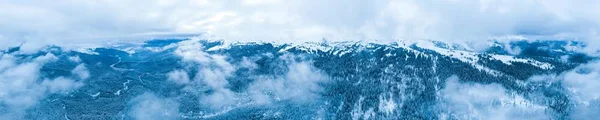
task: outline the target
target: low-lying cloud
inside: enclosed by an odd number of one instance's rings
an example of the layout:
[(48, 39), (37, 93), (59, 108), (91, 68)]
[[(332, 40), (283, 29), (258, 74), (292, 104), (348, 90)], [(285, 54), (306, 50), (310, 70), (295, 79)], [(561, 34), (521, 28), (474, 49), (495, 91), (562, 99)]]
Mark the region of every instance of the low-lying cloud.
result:
[(167, 72), (168, 80), (174, 82), (178, 84), (186, 84), (190, 82), (189, 76), (188, 75), (186, 71), (180, 70), (176, 70), (172, 71), (168, 73)]
[[(176, 55), (181, 56), (184, 61), (191, 62), (200, 65), (198, 69), (198, 73), (194, 77), (192, 82), (191, 80), (191, 86), (186, 87), (186, 90), (193, 91), (199, 87), (205, 86), (214, 91), (213, 92), (205, 96), (202, 102), (215, 108), (221, 108), (230, 105), (234, 104), (236, 100), (234, 92), (227, 88), (230, 83), (226, 80), (231, 77), (232, 77), (235, 67), (227, 61), (225, 56), (211, 54), (207, 53), (202, 50), (203, 46), (198, 40), (187, 40), (179, 43), (177, 48), (175, 52)], [(177, 80), (181, 83), (183, 80)], [(177, 74), (182, 74), (181, 72)]]
[(86, 64), (81, 63), (83, 64), (80, 64), (74, 68), (71, 72), (73, 74), (77, 75), (78, 78), (82, 80), (88, 79), (90, 76), (90, 74), (86, 66), (84, 65)]
[[(268, 103), (272, 101), (285, 100), (292, 100), (300, 102), (305, 102), (313, 100), (316, 100), (320, 98), (319, 93), (323, 91), (320, 83), (326, 82), (328, 79), (326, 75), (317, 69), (312, 66), (309, 62), (295, 62), (291, 61), (291, 63), (286, 65), (289, 70), (286, 74), (281, 76), (267, 77), (269, 76), (262, 77), (258, 77), (256, 81), (249, 86), (248, 90), (252, 96), (252, 101), (260, 104), (264, 103)], [(266, 99), (267, 96), (271, 99)]]
[(584, 64), (577, 67), (575, 69), (564, 72), (557, 75), (539, 75), (531, 77), (529, 80), (533, 82), (538, 82), (550, 84), (555, 83), (560, 83), (568, 95), (570, 103), (573, 103), (573, 109), (570, 114), (572, 117), (572, 119), (594, 119), (600, 112), (600, 92), (597, 90), (600, 86), (600, 61), (594, 61), (587, 64)]
[(137, 120), (172, 120), (176, 119), (181, 118), (179, 111), (179, 103), (172, 99), (166, 98), (161, 98), (157, 96), (152, 93), (145, 93), (138, 96), (129, 101), (129, 104), (131, 107), (128, 113), (129, 116)]
[(319, 94), (322, 90), (320, 83), (324, 82), (328, 79), (327, 75), (316, 68), (308, 61), (297, 61), (293, 59), (294, 55), (284, 55), (281, 59), (285, 61), (280, 67), (287, 68), (286, 72), (280, 75), (252, 75), (248, 77), (254, 80), (249, 85), (246, 90), (235, 92), (231, 89), (228, 79), (235, 77), (234, 72), (241, 68), (250, 69), (258, 69), (259, 65), (255, 63), (254, 59), (245, 58), (239, 63), (233, 64), (227, 61), (227, 58), (224, 56), (206, 53), (202, 49), (203, 47), (199, 41), (191, 40), (179, 43), (177, 48), (175, 54), (181, 57), (185, 61), (194, 63), (199, 68), (191, 67), (198, 70), (194, 77), (189, 79), (186, 70), (175, 70), (168, 73), (167, 76), (168, 80), (178, 84), (186, 85), (182, 91), (192, 92), (207, 89), (211, 92), (200, 95), (202, 104), (209, 106), (215, 109), (220, 109), (233, 107), (246, 104), (266, 105), (276, 101), (289, 100), (297, 102), (309, 102), (319, 98)]
[(551, 119), (550, 115), (546, 114), (546, 107), (541, 105), (536, 104), (515, 93), (512, 93), (508, 91), (499, 84), (491, 84), (485, 85), (474, 83), (461, 83), (456, 76), (454, 76), (447, 79), (445, 87), (440, 92), (440, 96), (441, 100), (438, 106), (441, 112), (440, 119), (446, 119), (450, 118), (455, 119), (492, 119), (496, 120), (515, 119)]
[(589, 102), (596, 100), (600, 100), (600, 91), (597, 90), (600, 88), (600, 62), (593, 62), (591, 63), (582, 65), (578, 67), (573, 70), (564, 73), (564, 79), (562, 82), (565, 87), (573, 94), (573, 100), (583, 103), (589, 104)]
[(10, 54), (0, 54), (0, 110), (4, 112), (0, 114), (0, 119), (23, 119), (27, 109), (37, 104), (48, 94), (63, 93), (67, 93), (83, 86), (82, 82), (70, 79), (66, 77), (59, 77), (52, 79), (40, 77), (40, 70), (43, 65), (47, 63), (56, 61), (59, 59), (53, 54), (48, 52), (48, 54), (28, 60), (24, 58), (20, 58)]

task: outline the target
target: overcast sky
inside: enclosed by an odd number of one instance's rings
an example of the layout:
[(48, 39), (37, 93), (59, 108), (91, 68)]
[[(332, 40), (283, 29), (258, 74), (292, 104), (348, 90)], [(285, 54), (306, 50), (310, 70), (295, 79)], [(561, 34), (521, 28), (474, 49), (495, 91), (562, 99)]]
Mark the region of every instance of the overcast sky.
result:
[(430, 39), (444, 41), (483, 41), (493, 38), (512, 36), (522, 36), (549, 39), (575, 39), (589, 42), (598, 41), (600, 21), (600, 1), (590, 0), (326, 0), (163, 0), (59, 0), (55, 1), (39, 0), (28, 1), (18, 0), (0, 0), (0, 40), (4, 42), (0, 47), (17, 46), (25, 42), (34, 42), (38, 44), (87, 44), (104, 43), (108, 40), (123, 42), (129, 40), (142, 39), (146, 36), (163, 35), (201, 35), (205, 37), (235, 41), (317, 41), (325, 38), (332, 41), (343, 40), (380, 40), (384, 41), (401, 40)]

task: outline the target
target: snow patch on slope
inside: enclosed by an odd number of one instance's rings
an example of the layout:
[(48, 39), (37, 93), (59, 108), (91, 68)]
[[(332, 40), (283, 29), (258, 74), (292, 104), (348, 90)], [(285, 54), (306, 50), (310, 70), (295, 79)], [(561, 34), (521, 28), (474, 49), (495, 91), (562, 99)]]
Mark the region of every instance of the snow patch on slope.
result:
[(532, 59), (527, 59), (517, 58), (513, 56), (504, 55), (490, 54), (485, 54), (479, 53), (463, 50), (455, 50), (451, 49), (441, 48), (437, 46), (431, 41), (417, 41), (415, 44), (417, 47), (425, 49), (432, 50), (442, 55), (457, 59), (463, 62), (468, 63), (480, 70), (486, 71), (493, 75), (498, 75), (501, 73), (481, 65), (477, 63), (482, 60), (482, 56), (486, 55), (490, 56), (490, 60), (498, 60), (507, 65), (511, 65), (515, 62), (525, 63), (546, 70), (555, 68), (551, 64), (537, 61)]
[(513, 56), (504, 55), (490, 54), (490, 55), (493, 59), (501, 61), (505, 64), (510, 65), (512, 65), (513, 62), (527, 63), (529, 64), (545, 70), (552, 69), (554, 68), (554, 66), (548, 63), (540, 62), (535, 60), (529, 59), (525, 59), (517, 58)]
[(458, 50), (450, 50), (438, 47), (433, 43), (430, 41), (420, 41), (415, 43), (416, 46), (420, 48), (432, 50), (442, 55), (457, 59), (463, 62), (471, 64), (472, 66), (481, 71), (485, 71), (489, 74), (491, 75), (498, 76), (502, 75), (502, 73), (484, 66), (477, 63), (480, 59), (477, 55), (476, 53), (466, 51)]
[[(311, 53), (323, 53), (335, 55), (340, 57), (356, 51), (362, 51), (368, 49), (377, 49), (380, 47), (386, 50), (392, 48), (403, 49), (415, 54), (416, 57), (431, 57), (421, 50), (417, 50), (412, 47), (414, 45), (419, 48), (431, 50), (445, 56), (470, 64), (478, 70), (485, 71), (489, 74), (496, 76), (502, 75), (502, 73), (496, 70), (487, 67), (478, 63), (484, 60), (497, 60), (507, 65), (512, 65), (515, 63), (523, 63), (531, 65), (541, 69), (547, 70), (555, 68), (554, 66), (548, 63), (538, 61), (531, 59), (518, 58), (514, 56), (482, 53), (470, 51), (471, 48), (467, 47), (463, 47), (459, 45), (442, 43), (438, 41), (420, 40), (409, 41), (403, 40), (405, 41), (400, 41), (388, 43), (375, 42), (355, 41), (324, 43), (315, 42), (299, 43), (273, 43), (274, 47), (283, 47), (277, 52), (286, 52), (293, 49), (304, 51)], [(270, 43), (262, 42), (240, 42), (228, 43), (224, 41), (218, 41), (223, 43), (222, 44), (208, 48), (207, 51), (214, 51), (230, 49), (234, 46), (257, 44), (261, 45)], [(387, 53), (387, 57), (394, 56), (396, 55)], [(440, 44), (445, 45), (445, 47), (440, 45)], [(494, 44), (490, 44), (492, 47)]]

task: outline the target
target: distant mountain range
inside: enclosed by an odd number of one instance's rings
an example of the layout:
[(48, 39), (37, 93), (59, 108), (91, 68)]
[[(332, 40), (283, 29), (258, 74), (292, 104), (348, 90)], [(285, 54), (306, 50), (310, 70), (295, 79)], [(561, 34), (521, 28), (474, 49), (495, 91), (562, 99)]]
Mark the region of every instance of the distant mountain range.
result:
[[(19, 54), (19, 47), (4, 51), (3, 56), (15, 57), (16, 64), (23, 64), (36, 58), (50, 54), (58, 59), (44, 64), (40, 69), (39, 79), (55, 79), (61, 77), (71, 78), (75, 81), (83, 83), (83, 86), (65, 92), (47, 93), (33, 106), (25, 108), (22, 118), (31, 119), (130, 119), (140, 111), (157, 109), (152, 116), (168, 119), (374, 119), (482, 119), (483, 113), (461, 113), (463, 106), (453, 107), (457, 91), (458, 98), (469, 100), (469, 95), (475, 95), (476, 100), (488, 100), (478, 94), (460, 93), (492, 88), (499, 91), (501, 98), (491, 93), (491, 101), (470, 101), (465, 109), (475, 111), (485, 108), (508, 108), (524, 116), (536, 114), (550, 115), (551, 119), (567, 119), (572, 110), (573, 105), (565, 91), (560, 85), (532, 82), (531, 77), (548, 74), (559, 74), (596, 59), (598, 59), (572, 50), (584, 44), (571, 41), (517, 41), (506, 44), (491, 42), (488, 49), (478, 51), (465, 46), (437, 41), (404, 41), (384, 43), (360, 42), (331, 42), (309, 43), (232, 42), (200, 40), (169, 39), (147, 41), (142, 44), (121, 44), (117, 46), (98, 48), (64, 49), (56, 46), (48, 47), (35, 54)], [(77, 80), (74, 70), (82, 63), (90, 74), (88, 79)], [(0, 99), (0, 113), (18, 114), (17, 110)], [(459, 86), (455, 90), (450, 86)], [(465, 90), (460, 87), (471, 87)]]

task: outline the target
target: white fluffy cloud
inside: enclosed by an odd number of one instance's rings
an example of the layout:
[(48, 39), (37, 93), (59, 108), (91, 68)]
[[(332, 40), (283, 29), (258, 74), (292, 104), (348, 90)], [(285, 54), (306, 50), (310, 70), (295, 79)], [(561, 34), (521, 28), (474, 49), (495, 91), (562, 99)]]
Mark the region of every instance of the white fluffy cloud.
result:
[(43, 56), (40, 56), (31, 60), (18, 61), (18, 58), (10, 54), (2, 54), (0, 57), (0, 105), (3, 113), (0, 113), (0, 119), (22, 119), (27, 109), (35, 105), (48, 94), (61, 93), (65, 93), (83, 86), (83, 83), (63, 77), (59, 77), (54, 79), (42, 78), (40, 75), (40, 70), (43, 65), (50, 62), (56, 61), (57, 57), (50, 53)]
[[(171, 34), (202, 34), (206, 37), (233, 40), (300, 41), (316, 41), (326, 38), (332, 40), (371, 40), (424, 39), (481, 41), (491, 37), (514, 36), (525, 36), (547, 38), (564, 38), (579, 39), (598, 45), (598, 28), (600, 24), (598, 1), (588, 0), (444, 0), (437, 1), (424, 0), (375, 0), (371, 1), (355, 0), (333, 0), (329, 1), (313, 0), (183, 0), (176, 1), (160, 0), (130, 0), (126, 1), (116, 0), (103, 0), (81, 1), (72, 0), (60, 1), (30, 1), (6, 0), (0, 2), (0, 26), (0, 39), (7, 42), (1, 48), (20, 44), (25, 41), (31, 41), (37, 44), (68, 44), (97, 42), (101, 43), (107, 40), (124, 40)], [(32, 47), (39, 46), (24, 44)]]
[(569, 91), (573, 93), (573, 100), (587, 104), (591, 104), (588, 102), (596, 101), (600, 100), (600, 91), (597, 90), (600, 88), (600, 62), (594, 62), (592, 63), (583, 65), (578, 67), (571, 71), (564, 73), (564, 77), (563, 84)]
[(572, 70), (562, 73), (558, 75), (541, 75), (535, 76), (529, 79), (534, 82), (551, 83), (555, 83), (560, 82), (565, 89), (570, 101), (574, 104), (572, 112), (571, 110), (571, 115), (573, 119), (595, 119), (600, 112), (600, 93), (597, 88), (600, 88), (600, 62), (595, 61), (590, 63), (582, 65)]
[[(227, 61), (225, 56), (209, 54), (201, 50), (203, 47), (199, 41), (200, 40), (194, 39), (196, 40), (191, 40), (180, 42), (174, 54), (181, 56), (184, 61), (192, 62), (200, 65), (198, 72), (194, 77), (192, 85), (206, 86), (215, 91), (214, 92), (205, 96), (202, 103), (209, 105), (215, 108), (220, 108), (225, 107), (228, 105), (234, 104), (236, 100), (235, 93), (226, 87), (228, 87), (229, 83), (227, 79), (232, 76), (234, 71), (236, 70), (234, 66)], [(188, 87), (188, 90), (195, 91), (193, 87)], [(175, 82), (184, 82), (184, 80), (179, 80), (175, 80)], [(174, 73), (171, 73), (169, 76), (170, 79)], [(187, 76), (182, 78), (185, 79)], [(182, 77), (182, 75), (177, 76)], [(181, 74), (183, 73), (176, 73)]]
[(532, 76), (532, 77), (528, 79), (528, 82), (547, 84), (547, 85), (559, 83), (564, 90), (568, 97), (569, 101), (573, 104), (572, 109), (570, 115), (572, 119), (595, 119), (600, 112), (600, 92), (597, 90), (600, 86), (600, 61), (592, 61), (592, 62), (585, 64), (579, 66), (572, 70), (567, 71), (559, 74), (541, 75)]
[(179, 103), (174, 100), (167, 98), (160, 98), (155, 95), (151, 93), (144, 93), (144, 94), (137, 96), (128, 103), (131, 105), (131, 109), (129, 111), (130, 116), (137, 120), (171, 120), (180, 118), (180, 114), (178, 110), (179, 108)]
[(186, 84), (190, 82), (189, 76), (188, 75), (186, 71), (180, 70), (176, 70), (172, 71), (168, 73), (167, 74), (168, 80), (171, 81), (172, 81), (178, 84)]
[(258, 77), (256, 81), (250, 85), (247, 91), (250, 92), (251, 99), (254, 103), (261, 104), (265, 104), (269, 103), (273, 101), (286, 100), (293, 100), (297, 102), (308, 102), (319, 99), (319, 92), (322, 92), (322, 89), (319, 83), (327, 82), (328, 78), (326, 74), (315, 68), (308, 62), (304, 62), (288, 61), (292, 63), (290, 63), (285, 66), (290, 70), (285, 73), (285, 75), (272, 77)]
[(439, 108), (443, 113), (438, 116), (442, 119), (454, 118), (461, 119), (487, 119), (500, 120), (515, 119), (519, 120), (524, 119), (550, 119), (550, 116), (545, 113), (546, 106), (536, 104), (515, 93), (511, 93), (498, 84), (490, 84), (488, 85), (464, 83), (459, 82), (458, 77), (454, 76), (447, 79), (445, 88), (441, 89), (440, 96), (441, 100)]
[(82, 61), (80, 57), (78, 56), (72, 56), (67, 59), (72, 62), (79, 63)]
[(73, 80), (62, 77), (59, 77), (53, 80), (46, 80), (41, 83), (42, 86), (46, 87), (47, 90), (51, 93), (68, 92), (68, 91), (76, 89), (84, 85), (80, 82), (74, 82)]
[(78, 78), (82, 80), (88, 79), (90, 76), (90, 74), (87, 68), (86, 66), (85, 68), (85, 64), (81, 63), (83, 64), (80, 64), (74, 68), (71, 72), (72, 74), (77, 75)]
[(175, 70), (168, 73), (166, 78), (175, 83), (186, 85), (182, 90), (192, 92), (200, 90), (210, 89), (212, 92), (201, 95), (201, 103), (211, 107), (217, 110), (233, 107), (246, 104), (253, 104), (264, 105), (275, 101), (286, 100), (293, 100), (299, 102), (309, 102), (319, 98), (318, 92), (322, 89), (319, 83), (326, 82), (328, 79), (327, 75), (316, 68), (309, 62), (303, 61), (295, 61), (292, 55), (285, 55), (278, 59), (286, 60), (286, 64), (280, 67), (289, 69), (284, 75), (268, 76), (259, 76), (261, 75), (250, 76), (251, 79), (255, 79), (244, 92), (235, 92), (230, 89), (230, 84), (228, 79), (234, 76), (234, 72), (240, 68), (257, 69), (259, 66), (255, 63), (254, 59), (245, 58), (239, 63), (237, 67), (233, 64), (227, 61), (225, 56), (206, 53), (202, 49), (203, 47), (197, 39), (194, 40), (184, 41), (178, 44), (175, 54), (181, 57), (185, 61), (199, 65), (198, 72), (194, 77), (190, 79), (185, 71), (181, 70)]

